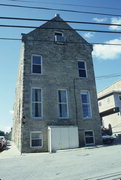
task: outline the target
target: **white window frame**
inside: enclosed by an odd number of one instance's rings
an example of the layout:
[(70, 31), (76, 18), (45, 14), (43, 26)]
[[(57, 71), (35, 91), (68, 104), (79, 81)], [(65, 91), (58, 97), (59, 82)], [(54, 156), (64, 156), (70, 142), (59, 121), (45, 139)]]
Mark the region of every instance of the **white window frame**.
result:
[[(65, 41), (64, 36), (62, 32), (56, 31), (54, 34), (54, 38), (55, 42), (60, 43), (64, 43)], [(59, 41), (57, 38), (56, 33), (61, 34), (63, 39), (63, 41)]]
[[(42, 56), (41, 55), (33, 54), (31, 56), (31, 73), (34, 75), (42, 75)], [(41, 73), (34, 73), (33, 70), (33, 57), (36, 56), (37, 56), (41, 58), (41, 65), (40, 63), (41, 69)], [(38, 65), (39, 65), (39, 64), (38, 63)]]
[[(84, 133), (84, 137), (85, 145), (89, 146), (90, 145), (95, 145), (95, 138), (94, 131), (92, 130), (85, 130)], [(93, 138), (93, 143), (86, 143), (86, 138)], [(86, 136), (85, 133), (88, 132), (92, 132), (92, 136)]]
[[(42, 119), (43, 117), (43, 93), (42, 88), (38, 87), (32, 87), (31, 90), (31, 115), (32, 119)], [(32, 90), (35, 89), (40, 89), (41, 91), (41, 101), (38, 102), (41, 103), (41, 116), (40, 117), (36, 117), (32, 115), (32, 104), (36, 102), (33, 102), (32, 99)]]
[[(69, 118), (69, 114), (68, 101), (68, 94), (67, 89), (59, 89), (57, 90), (58, 104), (58, 113), (59, 119), (68, 119)], [(67, 106), (67, 116), (65, 117), (61, 117), (60, 114), (60, 108), (59, 110), (60, 106), (59, 105), (61, 104), (66, 104)], [(66, 103), (60, 103), (59, 100), (59, 91), (65, 91), (66, 93)]]
[[(80, 95), (81, 93), (81, 100), (82, 108), (83, 118), (86, 119), (91, 119), (92, 117), (92, 110), (91, 105), (90, 94), (88, 90), (85, 90), (81, 91)], [(83, 104), (87, 104), (89, 106), (90, 112), (90, 116), (84, 117), (83, 106)], [(83, 94), (87, 94), (88, 96), (88, 98), (89, 102), (87, 103), (83, 103), (82, 100), (82, 96)]]
[(78, 68), (78, 75), (79, 73), (79, 70), (85, 70), (86, 76), (85, 77), (81, 77), (79, 74), (79, 77), (82, 78), (88, 78), (87, 70), (87, 66), (85, 61), (81, 60), (78, 60), (77, 62), (77, 66), (79, 62), (83, 62), (85, 67), (86, 68), (79, 68), (79, 65)]
[[(42, 148), (43, 146), (43, 135), (42, 131), (31, 131), (30, 134), (30, 148), (39, 149), (37, 148)], [(32, 146), (32, 134), (34, 133), (38, 133), (42, 135), (42, 145), (40, 146)]]

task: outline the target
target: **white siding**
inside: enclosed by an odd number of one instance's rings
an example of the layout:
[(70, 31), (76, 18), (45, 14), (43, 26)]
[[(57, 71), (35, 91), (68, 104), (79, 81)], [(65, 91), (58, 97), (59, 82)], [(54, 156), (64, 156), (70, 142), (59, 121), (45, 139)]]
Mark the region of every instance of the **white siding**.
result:
[(99, 109), (100, 114), (102, 112), (110, 109), (115, 107), (115, 102), (114, 95), (110, 95), (112, 96), (109, 96), (98, 101)]
[(78, 132), (78, 128), (74, 126), (62, 127), (57, 126), (55, 127), (48, 127), (48, 149), (50, 152), (62, 149), (76, 148), (79, 147)]

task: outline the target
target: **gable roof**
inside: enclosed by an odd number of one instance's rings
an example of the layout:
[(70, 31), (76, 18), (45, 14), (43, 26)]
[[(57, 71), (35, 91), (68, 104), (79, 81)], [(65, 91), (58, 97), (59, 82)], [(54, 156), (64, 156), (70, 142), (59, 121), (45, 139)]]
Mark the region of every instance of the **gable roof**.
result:
[(86, 41), (83, 37), (80, 36), (80, 34), (78, 34), (76, 30), (75, 30), (60, 17), (58, 13), (56, 16), (42, 25), (38, 27), (32, 31), (27, 34), (22, 34), (24, 37), (29, 36), (31, 36), (37, 33), (37, 31), (46, 30), (54, 30), (62, 32), (64, 31), (68, 31), (69, 32), (70, 30), (73, 34), (74, 32), (77, 37), (79, 42), (82, 42), (87, 45), (91, 47), (92, 49), (92, 45)]

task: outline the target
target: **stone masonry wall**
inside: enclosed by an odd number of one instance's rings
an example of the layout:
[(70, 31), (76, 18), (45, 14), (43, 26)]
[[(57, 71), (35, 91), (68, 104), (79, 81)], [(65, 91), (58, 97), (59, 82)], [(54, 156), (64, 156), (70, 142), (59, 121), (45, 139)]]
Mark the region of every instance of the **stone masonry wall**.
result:
[[(91, 53), (92, 49), (91, 45), (89, 44), (73, 30), (73, 31), (62, 30), (68, 27), (68, 28), (72, 29), (65, 23), (53, 22), (49, 22), (26, 35), (23, 35), (24, 51), (25, 51), (23, 59), (24, 63), (23, 92), (23, 106), (25, 118), (25, 123), (22, 128), (22, 152), (48, 151), (48, 137), (47, 130), (48, 126), (53, 125), (67, 125), (71, 125), (78, 126), (79, 132), (79, 136), (80, 146), (84, 146), (84, 130), (93, 130), (95, 135), (95, 140), (96, 144), (101, 144), (100, 123), (98, 108), (95, 83), (94, 76), (93, 66)], [(31, 88), (33, 87), (42, 88), (43, 108), (43, 115), (42, 119), (35, 119), (31, 117)], [(58, 89), (66, 89), (68, 93), (68, 98), (69, 118), (65, 119), (59, 119), (58, 115), (57, 92)], [(80, 93), (82, 90), (86, 90), (90, 92), (92, 115), (92, 119), (83, 119)], [(43, 134), (43, 148), (39, 149), (34, 149), (30, 148), (30, 131), (41, 131)], [(42, 55), (42, 75), (36, 75), (31, 73), (31, 55)], [(82, 60), (86, 62), (88, 78), (79, 78), (77, 62)], [(54, 33), (58, 31), (58, 27), (62, 27), (61, 32), (63, 33), (66, 40), (66, 42), (62, 44), (58, 44), (54, 42)], [(47, 29), (47, 27), (52, 27), (55, 29)], [(58, 18), (54, 19), (57, 20)]]
[(14, 112), (13, 122), (12, 137), (13, 140), (20, 151), (21, 151), (22, 146), (21, 141), (21, 129), (22, 125), (23, 109), (23, 81), (24, 77), (23, 79), (24, 63), (23, 64), (24, 56), (24, 45), (22, 42), (21, 53), (20, 61), (19, 65), (19, 69), (17, 82), (15, 95)]

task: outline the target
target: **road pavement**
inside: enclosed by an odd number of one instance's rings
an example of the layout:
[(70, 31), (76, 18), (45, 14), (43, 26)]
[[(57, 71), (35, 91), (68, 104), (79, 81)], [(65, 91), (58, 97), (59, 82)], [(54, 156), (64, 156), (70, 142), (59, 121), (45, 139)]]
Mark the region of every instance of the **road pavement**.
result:
[(11, 148), (1, 153), (0, 154), (0, 180), (103, 180), (117, 180), (121, 179), (121, 145), (104, 146), (100, 146), (87, 148), (81, 148), (70, 150), (66, 150), (58, 151), (55, 153), (38, 153), (20, 154), (14, 145), (12, 145)]

